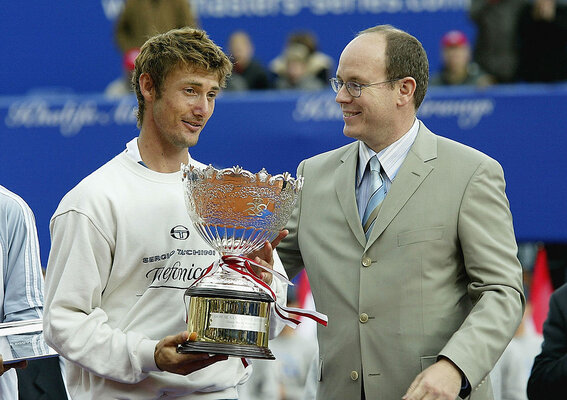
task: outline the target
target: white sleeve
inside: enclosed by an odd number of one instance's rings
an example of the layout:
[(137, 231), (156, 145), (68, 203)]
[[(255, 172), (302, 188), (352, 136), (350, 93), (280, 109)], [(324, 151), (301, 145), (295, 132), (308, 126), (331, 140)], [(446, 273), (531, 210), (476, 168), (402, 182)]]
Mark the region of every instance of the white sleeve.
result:
[[(5, 246), (6, 257), (4, 265), (4, 299), (3, 308), (4, 314), (0, 316), (0, 321), (5, 322), (42, 318), (43, 304), (43, 291), (44, 293), (42, 270), (40, 262), (39, 246), (34, 215), (29, 207), (23, 200), (18, 197), (14, 196), (3, 211), (5, 220), (2, 226), (6, 228), (5, 236), (9, 241), (5, 243), (0, 243), (0, 251)], [(0, 253), (0, 262), (2, 257)]]
[[(270, 285), (276, 296), (277, 303), (281, 306), (286, 306), (287, 302), (287, 292), (288, 284), (274, 276), (271, 284)], [(275, 316), (274, 305), (272, 305), (270, 324), (270, 339), (274, 338), (280, 334), (286, 324)], [(274, 264), (273, 266), (274, 270), (287, 277), (285, 270), (276, 250), (274, 250), (273, 256), (274, 260)]]
[(135, 383), (145, 378), (150, 371), (158, 371), (154, 358), (154, 350), (158, 340), (151, 340), (137, 332), (124, 332), (109, 325), (107, 312), (101, 306), (102, 294), (111, 271), (113, 255), (113, 239), (104, 234), (87, 216), (75, 211), (69, 211), (54, 218), (51, 223), (52, 245), (47, 268), (44, 321), (44, 335), (48, 344), (62, 356), (85, 369), (105, 378), (126, 383)]

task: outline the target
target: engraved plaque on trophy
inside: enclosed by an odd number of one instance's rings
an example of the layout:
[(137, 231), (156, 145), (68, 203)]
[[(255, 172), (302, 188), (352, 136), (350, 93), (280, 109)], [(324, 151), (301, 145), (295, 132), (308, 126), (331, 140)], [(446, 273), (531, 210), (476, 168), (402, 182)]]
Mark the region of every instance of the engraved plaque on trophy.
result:
[(303, 184), (303, 177), (294, 178), (287, 173), (272, 176), (263, 169), (255, 174), (238, 167), (219, 169), (209, 166), (203, 169), (192, 166), (182, 165), (183, 183), (187, 208), (190, 218), (202, 238), (221, 254), (222, 258), (213, 263), (197, 281), (185, 291), (188, 322), (188, 331), (197, 333), (197, 340), (178, 346), (178, 352), (204, 352), (254, 358), (274, 359), (268, 345), (271, 303), (275, 300), (273, 292), (251, 269), (252, 260), (241, 257), (262, 247), (266, 241), (271, 242), (286, 225)]

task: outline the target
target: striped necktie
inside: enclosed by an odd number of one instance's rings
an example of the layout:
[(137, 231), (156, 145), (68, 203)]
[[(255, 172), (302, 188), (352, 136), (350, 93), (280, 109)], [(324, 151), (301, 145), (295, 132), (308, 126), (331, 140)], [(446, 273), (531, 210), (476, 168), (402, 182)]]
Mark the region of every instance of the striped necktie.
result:
[(362, 224), (367, 241), (374, 224), (378, 211), (378, 207), (384, 198), (385, 196), (385, 186), (381, 174), (380, 175), (381, 166), (377, 156), (374, 156), (370, 159), (369, 164), (370, 170), (367, 178), (371, 180), (371, 194), (367, 203), (362, 220)]

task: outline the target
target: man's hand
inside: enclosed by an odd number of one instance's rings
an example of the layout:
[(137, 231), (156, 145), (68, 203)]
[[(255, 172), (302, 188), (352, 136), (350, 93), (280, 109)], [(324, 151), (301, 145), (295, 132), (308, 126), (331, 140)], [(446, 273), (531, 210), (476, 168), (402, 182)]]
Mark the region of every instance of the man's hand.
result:
[(177, 345), (185, 342), (189, 339), (191, 341), (195, 341), (198, 335), (194, 332), (189, 336), (188, 332), (182, 332), (176, 335), (168, 336), (163, 339), (155, 346), (154, 357), (157, 366), (160, 370), (170, 372), (181, 375), (186, 375), (206, 367), (217, 362), (228, 359), (227, 355), (210, 355), (206, 353), (193, 353), (183, 354), (177, 353)]
[(449, 360), (443, 358), (423, 371), (416, 377), (403, 397), (402, 400), (418, 400), (423, 399), (432, 400), (436, 399), (447, 400), (454, 400), (458, 397), (461, 387), (462, 377), (460, 372), (456, 366)]
[(0, 377), (5, 372), (12, 368), (23, 368), (27, 367), (27, 361), (23, 360), (15, 363), (5, 364), (4, 365), (2, 357), (0, 354)]
[[(278, 235), (271, 243), (266, 241), (261, 249), (247, 255), (247, 257), (251, 259), (257, 263), (267, 268), (273, 269), (274, 260), (273, 259), (273, 249), (288, 235), (289, 231), (285, 230), (281, 230)], [(259, 268), (252, 266), (257, 275), (265, 282), (268, 284), (271, 284), (273, 277), (271, 273), (264, 271)]]

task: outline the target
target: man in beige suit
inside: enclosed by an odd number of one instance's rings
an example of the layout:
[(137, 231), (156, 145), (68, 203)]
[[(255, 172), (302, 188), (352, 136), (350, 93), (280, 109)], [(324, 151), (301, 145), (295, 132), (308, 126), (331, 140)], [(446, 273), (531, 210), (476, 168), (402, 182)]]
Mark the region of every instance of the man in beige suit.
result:
[[(341, 55), (336, 76), (331, 82), (344, 117), (344, 135), (357, 140), (343, 147), (302, 161), (297, 173), (305, 177), (305, 185), (289, 225), (290, 235), (278, 246), (278, 252), (291, 277), (306, 267), (317, 309), (329, 316), (328, 328), (319, 327), (318, 338), (320, 350), (317, 399), (413, 400), (418, 399), (493, 399), (488, 374), (511, 339), (520, 322), (523, 310), (522, 277), (502, 169), (496, 161), (473, 149), (433, 134), (415, 116), (426, 92), (428, 79), (428, 61), (423, 47), (413, 36), (389, 26), (378, 26), (362, 32), (346, 46)], [(367, 210), (368, 199), (374, 191), (382, 194), (383, 201)], [(375, 154), (379, 161), (377, 173), (367, 169), (367, 163), (376, 168)]]

